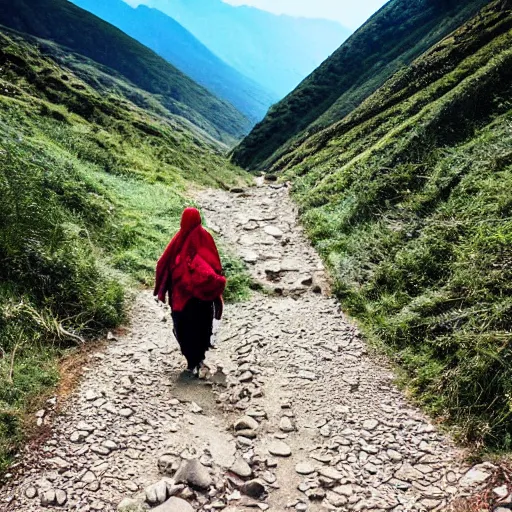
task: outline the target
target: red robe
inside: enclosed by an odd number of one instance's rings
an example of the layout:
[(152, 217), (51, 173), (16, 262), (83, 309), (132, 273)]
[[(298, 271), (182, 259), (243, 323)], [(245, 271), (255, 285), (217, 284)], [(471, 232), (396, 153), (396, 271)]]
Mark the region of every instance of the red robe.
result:
[[(216, 301), (216, 315), (219, 319), (222, 312), (222, 295), (226, 282), (222, 275), (222, 264), (213, 237), (202, 227), (200, 213), (196, 208), (186, 208), (183, 213), (181, 221), (181, 228), (168, 245), (157, 264), (156, 271), (156, 279), (154, 293), (160, 301), (165, 302), (167, 293), (169, 296), (169, 302), (173, 311), (182, 311), (189, 300), (193, 297), (202, 298), (206, 293)], [(207, 290), (198, 288), (194, 275), (199, 273), (210, 276), (210, 283)], [(189, 272), (193, 265), (195, 273)]]

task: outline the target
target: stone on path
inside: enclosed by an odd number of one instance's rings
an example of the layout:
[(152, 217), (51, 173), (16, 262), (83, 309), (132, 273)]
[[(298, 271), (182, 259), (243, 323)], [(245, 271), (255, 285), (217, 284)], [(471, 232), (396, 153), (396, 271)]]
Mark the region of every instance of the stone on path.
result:
[(65, 491), (59, 489), (55, 491), (55, 501), (58, 506), (62, 506), (66, 503), (67, 499), (67, 495)]
[(346, 484), (335, 487), (333, 490), (336, 493), (344, 496), (349, 497), (353, 495), (354, 491), (352, 484)]
[(493, 491), (493, 492), (498, 498), (503, 499), (507, 497), (508, 495), (508, 488), (506, 484), (499, 487), (494, 488)]
[(118, 512), (142, 512), (142, 506), (137, 501), (130, 498), (125, 498), (118, 504), (117, 509)]
[(128, 418), (132, 416), (133, 414), (133, 410), (129, 408), (124, 408), (119, 411), (119, 415), (124, 416), (122, 417)]
[(146, 501), (151, 505), (157, 505), (163, 503), (167, 499), (167, 495), (168, 491), (167, 484), (165, 480), (160, 481), (151, 485), (145, 489)]
[(70, 441), (73, 443), (80, 443), (84, 441), (87, 437), (88, 436), (88, 432), (84, 431), (76, 431), (72, 433), (70, 437)]
[(32, 499), (36, 497), (37, 495), (37, 490), (35, 487), (31, 486), (25, 490), (25, 495), (28, 499)]
[(252, 470), (248, 463), (241, 457), (238, 457), (233, 464), (230, 469), (231, 472), (242, 478), (249, 478), (252, 474)]
[(323, 500), (326, 496), (326, 491), (320, 488), (314, 488), (306, 491), (306, 496), (312, 501), (318, 501)]
[(243, 416), (243, 417), (236, 421), (234, 425), (234, 427), (235, 431), (252, 430), (257, 430), (259, 426), (259, 423), (253, 418), (249, 416)]
[(345, 506), (347, 504), (348, 500), (346, 496), (343, 496), (331, 491), (327, 491), (326, 494), (326, 498), (328, 502), (336, 508), (341, 508)]
[(176, 483), (185, 483), (196, 489), (203, 490), (208, 489), (212, 483), (212, 479), (207, 469), (203, 466), (199, 460), (195, 459), (190, 459), (192, 460), (183, 461), (175, 476)]
[(47, 461), (51, 464), (61, 470), (65, 470), (69, 469), (70, 465), (70, 463), (62, 458), (60, 457), (55, 457)]
[(112, 451), (118, 449), (118, 445), (114, 442), (110, 440), (107, 440), (103, 442), (102, 445), (103, 446), (108, 449)]
[(95, 427), (83, 421), (80, 421), (76, 427), (78, 431), (83, 431), (89, 433), (90, 433), (94, 432), (95, 428)]
[(490, 472), (486, 470), (488, 465), (482, 464), (477, 466), (476, 466), (470, 470), (464, 475), (460, 481), (460, 485), (465, 488), (473, 487), (481, 484), (487, 480), (491, 476)]
[(291, 421), (288, 417), (282, 417), (280, 421), (279, 427), (282, 432), (288, 433), (294, 431), (295, 429)]
[(152, 512), (194, 512), (194, 508), (186, 501), (183, 499), (175, 497), (171, 497), (171, 498), (161, 505), (153, 509), (152, 508)]
[(268, 450), (271, 455), (283, 457), (288, 457), (292, 454), (290, 447), (285, 443), (281, 441), (276, 440), (271, 442), (268, 446)]
[(306, 462), (299, 462), (295, 467), (296, 472), (301, 475), (307, 475), (311, 474), (315, 472), (315, 468), (312, 463)]
[(332, 480), (336, 481), (340, 480), (344, 478), (344, 475), (334, 468), (329, 466), (325, 466), (327, 467), (322, 467), (318, 470), (320, 475)]
[(363, 423), (363, 429), (366, 430), (370, 431), (374, 430), (377, 427), (379, 423), (377, 420), (369, 419), (370, 420), (365, 420)]
[(258, 253), (254, 251), (247, 249), (245, 251), (241, 252), (241, 256), (242, 258), (246, 263), (253, 264), (257, 263), (260, 257)]
[(404, 463), (400, 468), (395, 474), (395, 478), (399, 480), (404, 480), (402, 481), (410, 482), (424, 479), (423, 478), (423, 474), (408, 463)]
[(90, 389), (86, 391), (85, 397), (86, 401), (93, 401), (97, 399), (102, 397), (102, 394), (99, 392), (95, 390)]
[(88, 471), (82, 476), (81, 481), (82, 482), (86, 484), (89, 484), (97, 480), (96, 476), (92, 471)]
[(241, 486), (240, 491), (247, 496), (252, 498), (257, 499), (261, 498), (266, 492), (265, 487), (260, 481), (255, 479), (245, 483)]
[(251, 371), (245, 371), (238, 379), (239, 381), (243, 383), (243, 382), (247, 382), (253, 379), (253, 375)]
[(107, 455), (109, 454), (111, 450), (104, 446), (94, 445), (90, 447), (91, 451), (97, 454), (106, 456)]
[(168, 454), (164, 454), (159, 458), (157, 463), (158, 467), (160, 473), (166, 475), (171, 475), (175, 473), (176, 469), (176, 457), (172, 455)]
[(46, 491), (41, 495), (40, 500), (41, 505), (45, 507), (55, 504), (56, 500), (56, 495), (55, 490), (51, 489)]
[(203, 409), (195, 402), (191, 402), (189, 408), (190, 406), (190, 411), (195, 414), (199, 414), (202, 413)]
[(387, 454), (391, 461), (396, 462), (398, 462), (402, 460), (403, 459), (402, 455), (398, 452), (392, 449), (388, 449), (390, 450), (387, 450)]
[(264, 229), (265, 233), (274, 237), (275, 238), (282, 238), (283, 236), (283, 232), (278, 228), (274, 226), (269, 225), (264, 227)]

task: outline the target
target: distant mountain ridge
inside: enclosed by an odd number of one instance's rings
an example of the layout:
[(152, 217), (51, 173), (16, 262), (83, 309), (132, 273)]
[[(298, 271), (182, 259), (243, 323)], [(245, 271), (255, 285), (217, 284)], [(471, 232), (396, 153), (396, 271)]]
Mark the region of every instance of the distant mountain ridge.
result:
[(155, 53), (118, 29), (66, 0), (0, 0), (0, 24), (18, 31), (34, 36), (56, 42), (117, 72), (140, 88), (156, 96), (165, 109), (170, 113), (182, 116), (209, 133), (218, 140), (231, 144), (250, 129), (251, 122), (230, 104), (217, 98)]
[(277, 95), (271, 93), (224, 62), (214, 54), (178, 22), (160, 11), (141, 5), (136, 8), (130, 6), (122, 0), (70, 0), (75, 4), (110, 23), (151, 49), (217, 96), (229, 102), (255, 123), (262, 119), (271, 105), (279, 99)]
[(235, 7), (219, 0), (143, 0), (139, 2), (164, 12), (176, 20), (223, 60), (246, 76), (282, 97), (289, 93), (302, 79), (308, 75), (323, 61), (350, 35), (351, 31), (334, 21), (317, 19), (297, 18), (283, 15), (278, 16), (268, 12), (245, 6)]
[(234, 161), (244, 167), (251, 169), (267, 168), (311, 134), (341, 119), (361, 103), (399, 69), (411, 62), (429, 48), (473, 16), (481, 8), (490, 0), (418, 0), (414, 2), (407, 0), (391, 0), (375, 14), (328, 59), (285, 98), (271, 109), (266, 117), (234, 151)]

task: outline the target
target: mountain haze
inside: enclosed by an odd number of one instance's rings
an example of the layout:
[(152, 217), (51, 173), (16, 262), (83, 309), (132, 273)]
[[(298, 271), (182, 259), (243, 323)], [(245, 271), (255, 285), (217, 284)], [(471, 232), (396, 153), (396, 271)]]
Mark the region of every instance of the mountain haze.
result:
[(310, 133), (318, 130), (342, 118), (378, 88), (399, 69), (413, 60), (472, 16), (490, 0), (420, 0), (413, 2), (406, 0), (391, 0), (373, 16), (295, 90), (271, 109), (266, 117), (234, 151), (234, 161), (246, 168), (255, 169), (267, 168), (293, 145), (297, 144)]
[(272, 94), (255, 82), (247, 78), (216, 56), (189, 32), (173, 19), (158, 10), (149, 8), (143, 5), (133, 8), (121, 0), (71, 0), (75, 4), (114, 25), (127, 34), (153, 50), (194, 80), (219, 97), (229, 102), (245, 115), (254, 123), (262, 119), (270, 106), (278, 100), (277, 96)]
[(245, 75), (281, 97), (289, 92), (335, 50), (351, 32), (336, 22), (276, 15), (250, 7), (234, 7), (219, 0), (143, 0), (142, 3), (160, 10), (173, 18), (186, 28), (220, 58)]
[(28, 34), (53, 41), (114, 70), (140, 88), (158, 96), (158, 100), (170, 113), (179, 114), (208, 132), (216, 138), (230, 144), (250, 129), (251, 122), (230, 104), (217, 98), (155, 53), (106, 22), (65, 0), (17, 0), (13, 2), (6, 0), (0, 0), (0, 24)]

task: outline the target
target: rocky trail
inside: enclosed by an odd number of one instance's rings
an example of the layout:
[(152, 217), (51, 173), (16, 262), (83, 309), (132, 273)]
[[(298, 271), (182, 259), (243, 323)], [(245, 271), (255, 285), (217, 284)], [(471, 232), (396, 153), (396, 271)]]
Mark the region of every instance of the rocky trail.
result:
[(473, 492), (489, 478), (493, 467), (486, 463), (472, 468), (464, 462), (463, 453), (394, 387), (392, 370), (385, 360), (373, 354), (330, 296), (320, 260), (307, 242), (296, 221), (296, 213), (285, 186), (262, 184), (244, 191), (204, 190), (197, 195), (210, 227), (247, 262), (254, 277), (274, 293), (255, 293), (249, 301), (228, 306), (217, 336), (217, 348), (208, 354), (209, 373), (201, 380), (190, 380), (182, 371), (185, 365), (171, 331), (169, 309), (156, 303), (149, 292), (141, 292), (133, 308), (131, 325), (116, 336), (103, 351), (92, 354), (79, 387), (54, 418), (42, 410), (39, 423), (51, 422), (52, 434), (37, 450), (25, 450), (9, 483), (0, 492), (0, 510), (26, 512), (46, 509), (82, 511), (138, 511), (150, 508), (158, 512), (271, 510), (275, 511), (364, 510), (382, 511), (444, 510), (452, 499)]

